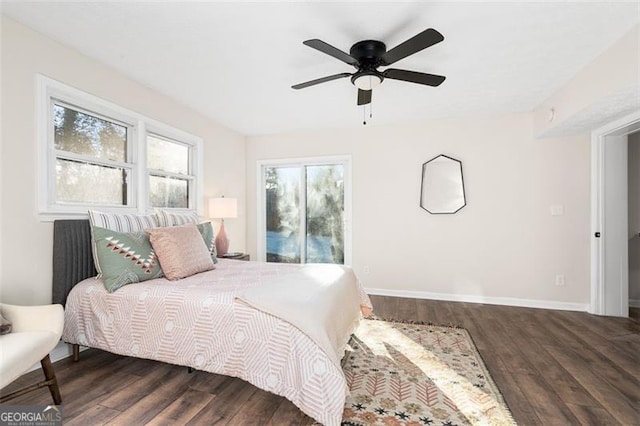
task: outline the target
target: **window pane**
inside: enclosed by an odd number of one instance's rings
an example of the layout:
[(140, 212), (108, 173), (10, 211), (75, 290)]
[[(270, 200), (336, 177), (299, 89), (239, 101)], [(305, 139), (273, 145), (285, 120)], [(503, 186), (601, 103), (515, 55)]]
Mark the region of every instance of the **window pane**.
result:
[(59, 105), (54, 104), (54, 145), (56, 149), (106, 160), (126, 162), (127, 127)]
[(56, 159), (56, 201), (65, 202), (95, 204), (126, 205), (127, 192), (126, 169), (120, 168), (108, 167), (80, 162), (61, 159)]
[(306, 166), (307, 195), (306, 224), (306, 263), (329, 263), (344, 264), (344, 171), (342, 165), (324, 165), (320, 166)]
[(277, 167), (279, 168), (265, 168), (266, 214), (266, 242), (267, 262), (294, 263), (300, 263), (300, 237), (299, 233), (300, 221), (300, 202), (299, 198), (300, 184), (300, 168)]
[(152, 207), (184, 208), (188, 208), (188, 189), (189, 181), (185, 179), (181, 179), (150, 175), (150, 201)]
[(148, 158), (147, 163), (148, 167), (152, 169), (187, 175), (189, 174), (189, 147), (185, 145), (172, 142), (152, 136), (147, 136), (147, 154)]

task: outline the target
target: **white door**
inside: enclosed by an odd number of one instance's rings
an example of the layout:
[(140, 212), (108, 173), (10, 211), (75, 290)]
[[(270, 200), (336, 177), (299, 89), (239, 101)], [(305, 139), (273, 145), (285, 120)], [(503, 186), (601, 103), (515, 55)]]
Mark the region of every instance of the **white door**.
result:
[(626, 135), (620, 136), (606, 136), (604, 142), (604, 157), (603, 162), (604, 186), (603, 190), (604, 214), (603, 227), (601, 233), (603, 248), (603, 262), (604, 298), (603, 302), (604, 315), (628, 317), (628, 278), (628, 187), (627, 160), (628, 144)]

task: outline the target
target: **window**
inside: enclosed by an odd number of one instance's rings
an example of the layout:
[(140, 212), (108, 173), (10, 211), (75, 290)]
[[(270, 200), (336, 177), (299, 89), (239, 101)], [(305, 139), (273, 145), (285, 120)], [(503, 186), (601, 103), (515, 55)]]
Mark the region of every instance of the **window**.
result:
[(38, 114), (39, 154), (39, 215), (44, 220), (85, 215), (88, 208), (133, 212), (144, 212), (154, 208), (199, 209), (201, 188), (201, 151), (202, 141), (198, 138), (42, 76), (38, 76), (39, 110)]
[(325, 263), (346, 264), (350, 263), (350, 183), (350, 161), (348, 157), (318, 158), (293, 161), (278, 161), (260, 162), (259, 169), (262, 184), (259, 201), (261, 216), (261, 225), (259, 235), (259, 257), (268, 262), (293, 263)]
[(129, 158), (129, 125), (106, 119), (52, 99), (52, 117), (55, 166), (55, 200), (60, 204), (95, 204), (107, 206), (129, 206), (128, 176), (131, 176), (132, 164), (126, 160)]
[(152, 207), (173, 208), (189, 208), (189, 200), (194, 197), (190, 194), (193, 188), (193, 182), (195, 178), (192, 174), (190, 146), (176, 141), (170, 140), (154, 135), (147, 135), (147, 166), (149, 173), (149, 191), (150, 203)]

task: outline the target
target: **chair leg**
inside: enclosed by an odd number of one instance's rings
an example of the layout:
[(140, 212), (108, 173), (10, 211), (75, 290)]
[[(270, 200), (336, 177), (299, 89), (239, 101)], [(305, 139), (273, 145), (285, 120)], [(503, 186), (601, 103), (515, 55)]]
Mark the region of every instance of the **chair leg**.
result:
[(79, 349), (80, 349), (78, 344), (72, 344), (72, 349), (73, 353), (72, 355), (72, 359), (74, 362), (78, 362), (79, 360)]
[(62, 402), (62, 400), (54, 370), (48, 354), (41, 360), (41, 365), (43, 369), (46, 380), (49, 382), (48, 386), (55, 405), (60, 405)]

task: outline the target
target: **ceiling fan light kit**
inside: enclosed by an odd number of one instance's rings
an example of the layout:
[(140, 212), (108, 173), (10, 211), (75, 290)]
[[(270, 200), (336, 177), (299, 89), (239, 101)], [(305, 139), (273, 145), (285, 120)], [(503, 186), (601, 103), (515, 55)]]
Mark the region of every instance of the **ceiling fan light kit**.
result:
[(384, 78), (382, 74), (374, 72), (366, 73), (365, 72), (358, 74), (354, 74), (351, 78), (352, 83), (359, 89), (367, 91), (371, 90), (375, 87), (379, 86), (382, 82)]
[(373, 89), (381, 84), (385, 78), (415, 83), (435, 87), (440, 85), (445, 80), (444, 76), (413, 71), (389, 68), (381, 72), (377, 68), (390, 65), (396, 62), (444, 40), (444, 36), (434, 29), (429, 28), (388, 51), (384, 43), (376, 40), (365, 40), (357, 42), (351, 47), (349, 54), (318, 39), (311, 39), (302, 43), (356, 68), (356, 73), (341, 73), (309, 81), (292, 86), (293, 89), (300, 89), (342, 78), (351, 77), (351, 82), (358, 88), (357, 105), (366, 105), (371, 103)]

